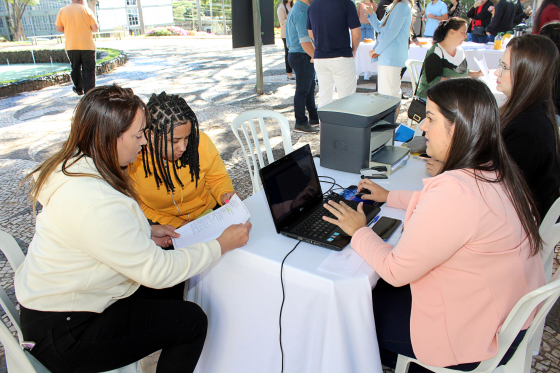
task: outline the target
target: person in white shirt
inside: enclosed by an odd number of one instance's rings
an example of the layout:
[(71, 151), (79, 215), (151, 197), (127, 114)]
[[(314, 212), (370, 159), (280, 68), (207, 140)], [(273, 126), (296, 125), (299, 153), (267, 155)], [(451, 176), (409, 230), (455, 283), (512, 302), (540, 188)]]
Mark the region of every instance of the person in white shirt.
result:
[(167, 251), (161, 248), (171, 245), (171, 237), (178, 237), (171, 226), (150, 226), (140, 206), (126, 166), (135, 161), (146, 140), (144, 132), (148, 112), (145, 104), (130, 90), (113, 85), (94, 88), (83, 97), (76, 108), (69, 137), (60, 151), (40, 165), (27, 179), (36, 178), (31, 195), (44, 206), (37, 218), (36, 231), (24, 262), (16, 271), (15, 280), (16, 295), (21, 307), (21, 325), (24, 339), (35, 343), (30, 353), (52, 372), (98, 372), (118, 369), (161, 349), (157, 372), (192, 372), (197, 364), (207, 332), (207, 317), (198, 305), (180, 300), (148, 299), (135, 295), (141, 286), (156, 289), (169, 288), (203, 271), (227, 251), (245, 245), (251, 224), (230, 226), (215, 240)]

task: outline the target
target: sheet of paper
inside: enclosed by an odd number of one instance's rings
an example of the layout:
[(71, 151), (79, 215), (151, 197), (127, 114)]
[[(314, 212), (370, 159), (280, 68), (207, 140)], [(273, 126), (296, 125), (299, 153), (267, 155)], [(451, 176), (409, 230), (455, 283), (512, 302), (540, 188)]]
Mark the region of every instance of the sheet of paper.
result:
[(488, 78), (489, 76), (489, 72), (486, 60), (484, 55), (483, 55), (481, 60), (479, 60), (475, 57), (474, 59), (477, 64), (484, 75), (484, 77)]
[(318, 270), (320, 271), (332, 273), (342, 276), (348, 277), (352, 277), (358, 269), (364, 260), (362, 257), (349, 247), (346, 247), (345, 249), (339, 252), (334, 251), (318, 266)]
[(176, 230), (182, 236), (176, 239), (173, 239), (173, 243), (176, 248), (186, 247), (199, 242), (206, 242), (215, 239), (221, 235), (226, 228), (233, 224), (246, 223), (250, 216), (249, 212), (246, 207), (237, 195), (234, 195), (227, 204), (212, 212)]

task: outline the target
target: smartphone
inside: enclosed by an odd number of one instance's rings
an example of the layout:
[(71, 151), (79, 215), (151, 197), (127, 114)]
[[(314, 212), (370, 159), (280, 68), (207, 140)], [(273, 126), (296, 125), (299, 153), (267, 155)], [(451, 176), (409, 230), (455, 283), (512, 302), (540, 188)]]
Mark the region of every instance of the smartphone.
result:
[(384, 240), (389, 239), (394, 232), (400, 225), (402, 223), (401, 220), (391, 218), (383, 216), (373, 225), (372, 229), (378, 236)]

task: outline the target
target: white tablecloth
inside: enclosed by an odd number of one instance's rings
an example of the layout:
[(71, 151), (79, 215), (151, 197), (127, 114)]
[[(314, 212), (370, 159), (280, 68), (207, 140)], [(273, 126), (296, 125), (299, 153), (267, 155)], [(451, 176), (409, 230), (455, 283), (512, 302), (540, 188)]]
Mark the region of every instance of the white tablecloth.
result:
[[(479, 67), (474, 60), (475, 57), (480, 60), (484, 55), (489, 69), (497, 69), (500, 60), (503, 54), (503, 50), (493, 50), (493, 45), (487, 45), (470, 42), (463, 42), (462, 46), (465, 51), (469, 69), (478, 71)], [(373, 74), (377, 74), (377, 63), (372, 63), (368, 52), (374, 48), (375, 41), (372, 43), (365, 43), (361, 42), (357, 50), (355, 62), (358, 76), (364, 74), (364, 78), (367, 79)], [(431, 45), (431, 40), (428, 45), (417, 46), (413, 44), (410, 45), (409, 54), (408, 58), (418, 60), (423, 62), (426, 54)], [(403, 77), (403, 81), (411, 81), (407, 71)], [(420, 40), (426, 40), (420, 37)]]
[[(280, 264), (285, 255), (293, 248), (297, 241), (277, 234), (264, 195), (262, 191), (244, 201), (250, 212), (253, 226), (248, 244), (225, 255), (209, 269), (191, 280), (187, 299), (197, 302), (208, 315), (209, 323), (208, 336), (196, 371), (202, 373), (258, 373), (279, 371), (281, 366), (278, 319), (282, 298), (280, 279)], [(284, 263), (284, 281), (286, 296), (282, 319), (282, 333), (285, 372), (327, 373), (382, 372), (377, 344), (371, 299), (371, 287), (376, 284), (378, 276), (365, 261), (351, 278), (319, 271), (318, 267), (332, 251), (302, 242)], [(408, 165), (380, 183), (387, 189), (401, 189), (418, 190), (422, 188), (422, 177), (428, 177), (423, 160), (410, 160)], [(317, 167), (319, 175), (328, 175), (344, 186), (359, 183), (359, 175)], [(383, 206), (381, 214), (404, 219), (404, 211)], [(395, 233), (389, 242), (395, 244), (401, 233)], [(353, 252), (349, 246), (346, 251)]]

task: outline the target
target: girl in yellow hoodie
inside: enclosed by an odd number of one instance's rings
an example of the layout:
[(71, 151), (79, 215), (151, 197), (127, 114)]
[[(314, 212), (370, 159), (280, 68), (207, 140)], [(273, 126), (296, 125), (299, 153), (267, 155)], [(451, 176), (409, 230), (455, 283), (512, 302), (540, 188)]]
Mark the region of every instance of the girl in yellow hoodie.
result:
[(159, 95), (153, 94), (148, 103), (149, 117), (146, 127), (146, 137), (149, 143), (144, 146), (136, 161), (128, 169), (141, 200), (140, 205), (147, 218), (154, 223), (167, 224), (177, 228), (188, 223), (206, 212), (226, 203), (235, 193), (231, 180), (228, 175), (223, 162), (214, 144), (207, 135), (199, 131), (197, 117), (184, 99), (176, 95), (168, 95), (164, 91)]

